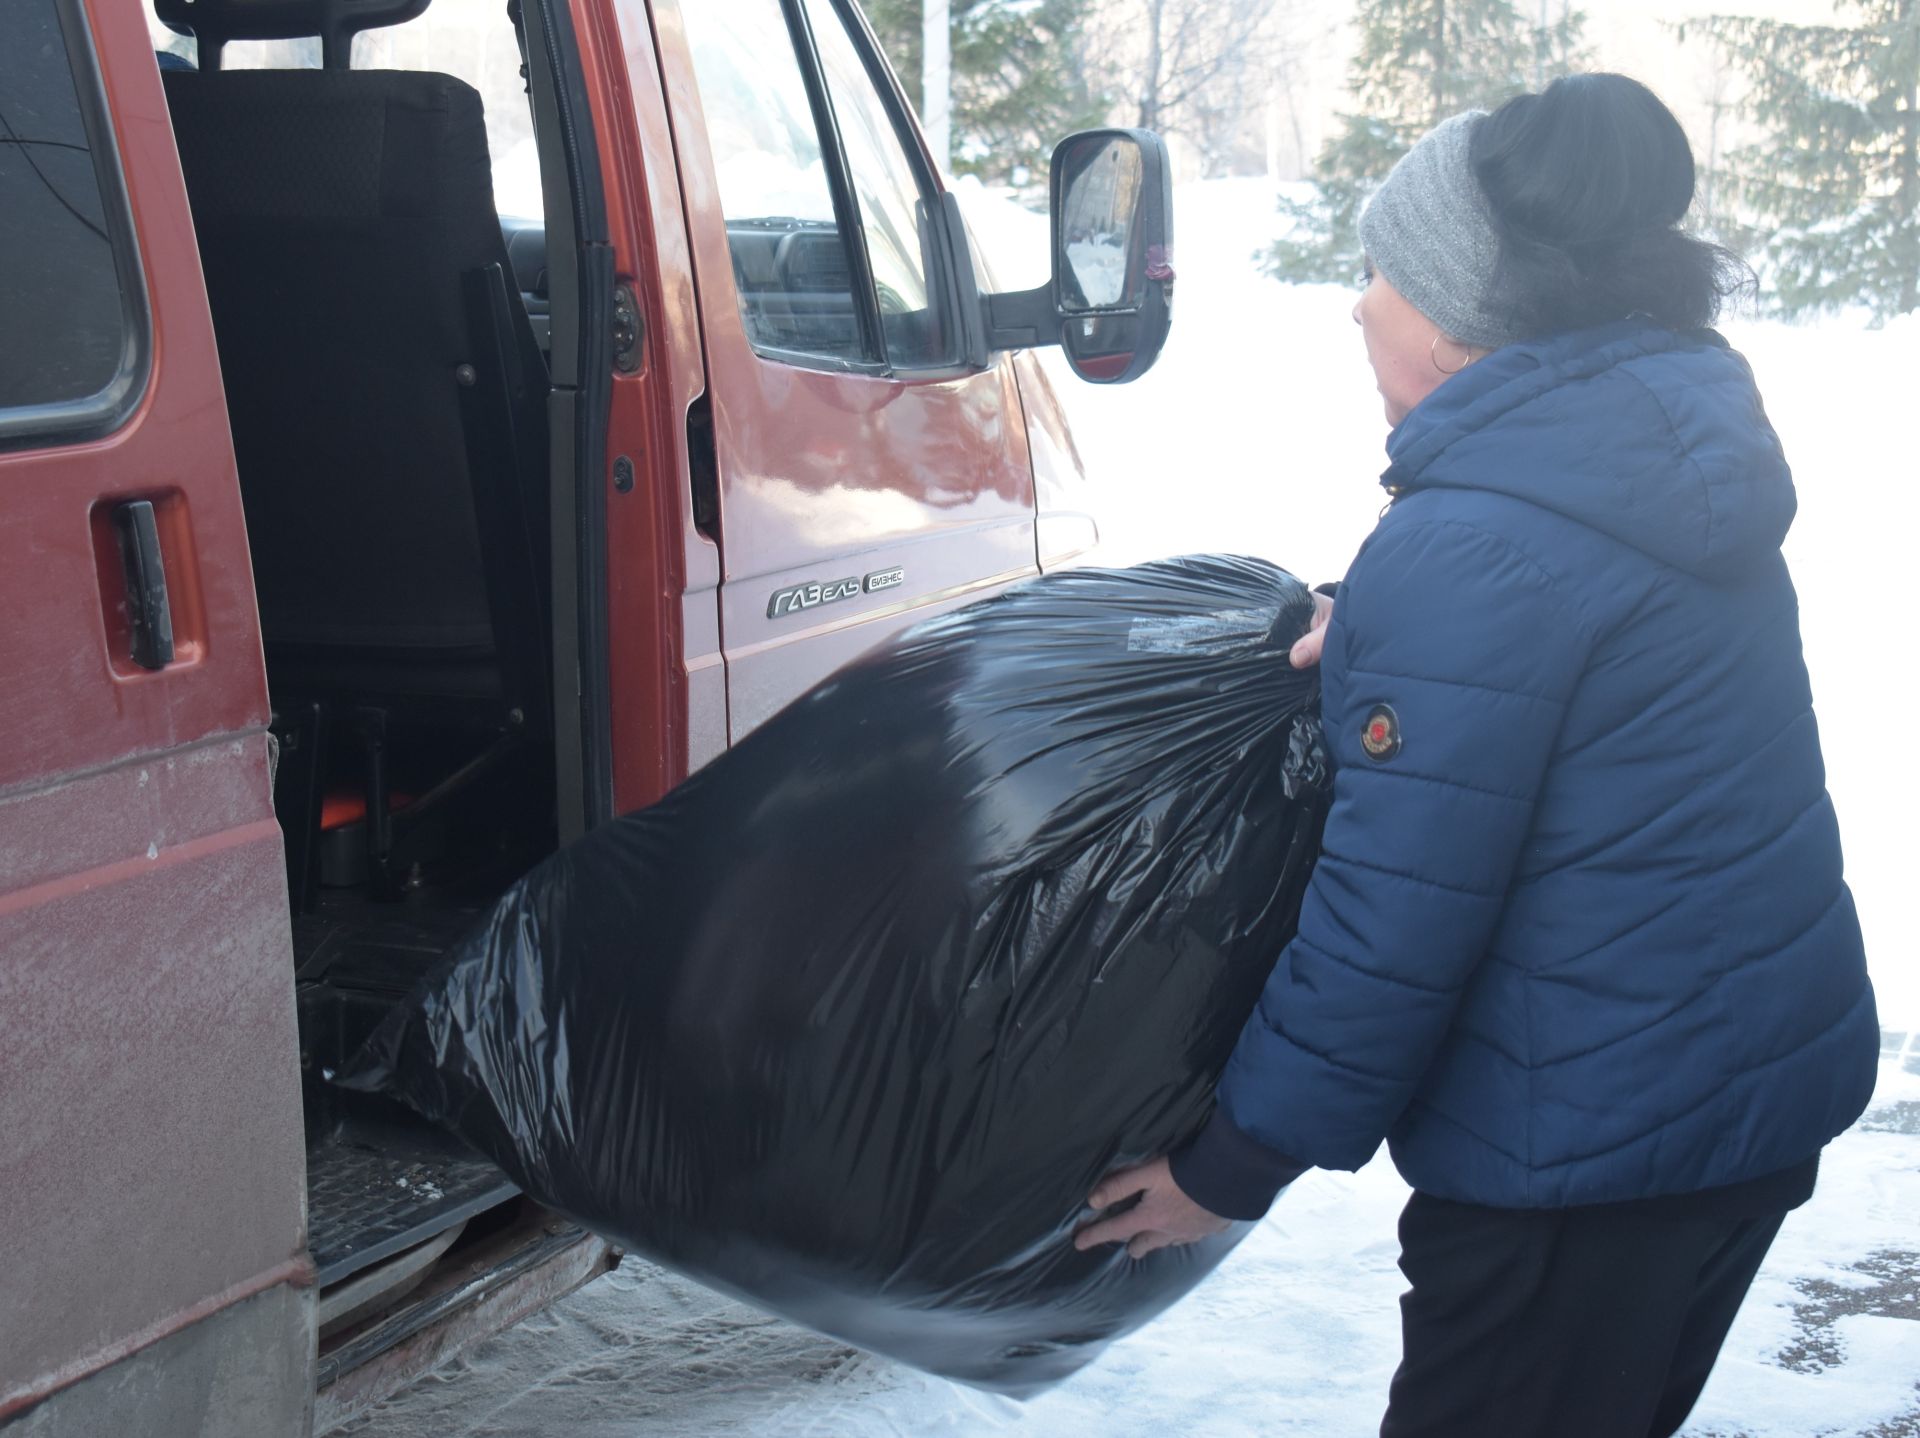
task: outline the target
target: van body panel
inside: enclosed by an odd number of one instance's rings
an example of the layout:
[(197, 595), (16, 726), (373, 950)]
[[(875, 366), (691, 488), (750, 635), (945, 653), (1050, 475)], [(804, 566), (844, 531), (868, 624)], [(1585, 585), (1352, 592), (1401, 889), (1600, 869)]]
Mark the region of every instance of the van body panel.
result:
[[(1012, 380), (1004, 362), (967, 379), (928, 382), (795, 370), (761, 358), (746, 347), (736, 312), (720, 317), (736, 326), (741, 348), (712, 343), (723, 557), (721, 621), (727, 656), (730, 738), (735, 741), (858, 653), (926, 615), (924, 606), (964, 591), (984, 591), (1036, 572), (1032, 478)], [(822, 645), (818, 633), (775, 609), (777, 596), (792, 589), (856, 580), (864, 586), (903, 570), (896, 587), (862, 592), (836, 604), (830, 632), (858, 634), (854, 644)]]
[[(151, 366), (144, 399), (106, 438), (0, 455), (0, 596), (10, 617), (0, 634), (0, 1086), (0, 1414), (19, 1411), (92, 1371), (308, 1270), (304, 1258), (304, 1171), (289, 926), (281, 841), (270, 800), (267, 694), (252, 579), (218, 362), (187, 202), (154, 57), (139, 9), (93, 1), (88, 15), (135, 228), (151, 314)], [(150, 671), (129, 658), (124, 586), (110, 520), (116, 506), (137, 498), (154, 502), (177, 643), (174, 662)]]
[[(96, 3), (92, 29), (140, 248), (152, 323), (150, 375), (142, 402), (114, 433), (92, 442), (0, 453), (6, 521), (0, 528), (0, 573), (9, 619), (0, 634), (0, 718), (0, 793), (133, 757), (144, 750), (267, 725), (268, 709), (257, 613), (223, 390), (193, 230), (163, 94), (139, 12)], [(159, 673), (143, 671), (109, 650), (109, 628), (124, 600), (116, 568), (104, 572), (96, 513), (132, 497), (156, 501), (179, 657)]]
[(1038, 561), (1043, 571), (1092, 559), (1101, 538), (1096, 516), (1099, 507), (1052, 380), (1038, 356), (1033, 351), (1021, 351), (1012, 356), (1030, 448), (1036, 495), (1036, 537)]
[(53, 1394), (48, 1400), (0, 1422), (3, 1438), (101, 1438), (105, 1435), (210, 1438), (286, 1438), (307, 1433), (313, 1408), (313, 1288), (299, 1283), (280, 1283), (216, 1309)]

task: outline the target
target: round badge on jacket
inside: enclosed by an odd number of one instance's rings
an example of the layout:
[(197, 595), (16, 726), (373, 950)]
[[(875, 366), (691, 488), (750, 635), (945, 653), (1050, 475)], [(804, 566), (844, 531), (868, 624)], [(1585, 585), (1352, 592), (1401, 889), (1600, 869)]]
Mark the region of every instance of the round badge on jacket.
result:
[(1381, 704), (1373, 707), (1366, 719), (1361, 738), (1363, 750), (1369, 758), (1379, 762), (1390, 760), (1400, 751), (1402, 743), (1400, 727), (1395, 711), (1389, 705)]

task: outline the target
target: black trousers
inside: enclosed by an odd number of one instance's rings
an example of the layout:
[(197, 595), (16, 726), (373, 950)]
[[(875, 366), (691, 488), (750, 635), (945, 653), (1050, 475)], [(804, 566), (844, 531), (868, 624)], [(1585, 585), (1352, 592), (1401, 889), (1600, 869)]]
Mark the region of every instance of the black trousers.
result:
[(1693, 1406), (1784, 1214), (1754, 1217), (1669, 1212), (1636, 1204), (1522, 1213), (1450, 1202), (1415, 1193), (1400, 1219), (1401, 1267), (1412, 1288), (1403, 1298), (1403, 1361), (1392, 1383), (1381, 1438), (1665, 1438), (1678, 1430)]

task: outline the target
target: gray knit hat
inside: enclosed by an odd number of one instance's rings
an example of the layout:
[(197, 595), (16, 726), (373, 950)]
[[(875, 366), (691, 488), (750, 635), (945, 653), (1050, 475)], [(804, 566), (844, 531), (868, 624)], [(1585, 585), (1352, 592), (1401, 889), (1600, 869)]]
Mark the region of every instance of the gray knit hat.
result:
[(1499, 246), (1487, 200), (1470, 166), (1469, 149), (1474, 129), (1487, 112), (1471, 111), (1444, 121), (1425, 136), (1397, 163), (1358, 221), (1360, 239), (1371, 262), (1406, 299), (1450, 337), (1476, 347), (1494, 349), (1520, 338), (1489, 304)]

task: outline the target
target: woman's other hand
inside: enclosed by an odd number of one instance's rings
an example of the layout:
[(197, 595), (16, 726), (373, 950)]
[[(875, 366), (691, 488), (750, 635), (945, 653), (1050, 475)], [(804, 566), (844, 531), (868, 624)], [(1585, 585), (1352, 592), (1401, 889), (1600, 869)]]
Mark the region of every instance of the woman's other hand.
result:
[(1137, 1259), (1161, 1247), (1190, 1244), (1225, 1231), (1231, 1224), (1189, 1199), (1173, 1180), (1167, 1158), (1162, 1157), (1142, 1166), (1112, 1174), (1097, 1187), (1087, 1202), (1095, 1211), (1104, 1211), (1139, 1194), (1139, 1202), (1115, 1217), (1095, 1221), (1078, 1230), (1074, 1246), (1081, 1251), (1107, 1243), (1125, 1243), (1130, 1257)]
[(1313, 595), (1315, 610), (1308, 632), (1294, 644), (1290, 652), (1292, 666), (1301, 669), (1315, 666), (1320, 662), (1325, 639), (1325, 632), (1333, 611), (1334, 603), (1331, 597), (1317, 592)]

